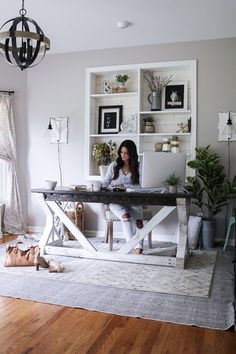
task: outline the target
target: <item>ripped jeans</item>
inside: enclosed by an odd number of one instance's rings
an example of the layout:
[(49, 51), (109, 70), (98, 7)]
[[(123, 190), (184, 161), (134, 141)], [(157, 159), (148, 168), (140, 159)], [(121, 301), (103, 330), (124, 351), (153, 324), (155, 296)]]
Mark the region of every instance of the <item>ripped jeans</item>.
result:
[[(138, 228), (142, 228), (143, 224), (142, 219), (143, 221), (143, 209), (141, 206), (133, 205), (131, 205), (109, 204), (110, 210), (114, 213), (117, 218), (119, 218), (122, 224), (122, 228), (123, 234), (127, 242), (128, 242), (135, 233), (133, 229), (133, 221), (135, 221)], [(143, 248), (143, 242), (141, 241), (134, 247), (137, 248)]]

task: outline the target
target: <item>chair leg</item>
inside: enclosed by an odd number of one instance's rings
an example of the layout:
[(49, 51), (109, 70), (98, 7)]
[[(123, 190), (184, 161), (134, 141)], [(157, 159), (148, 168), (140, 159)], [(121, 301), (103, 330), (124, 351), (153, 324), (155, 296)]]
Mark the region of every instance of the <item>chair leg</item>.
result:
[(149, 249), (152, 248), (152, 232), (149, 232), (148, 235), (148, 245)]
[(110, 221), (108, 223), (108, 233), (109, 247), (109, 251), (112, 251), (113, 249), (113, 223), (114, 222)]

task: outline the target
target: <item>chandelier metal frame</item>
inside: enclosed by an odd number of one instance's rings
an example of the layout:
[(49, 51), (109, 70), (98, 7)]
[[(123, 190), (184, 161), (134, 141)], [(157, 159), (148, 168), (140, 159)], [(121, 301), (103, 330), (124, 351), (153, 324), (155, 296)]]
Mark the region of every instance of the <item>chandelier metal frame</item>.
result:
[[(46, 53), (50, 48), (50, 41), (44, 34), (42, 30), (36, 22), (30, 18), (26, 17), (25, 16), (27, 12), (24, 7), (24, 0), (22, 0), (22, 7), (20, 11), (19, 10), (20, 17), (13, 18), (4, 23), (0, 29), (0, 50), (9, 64), (19, 67), (21, 70), (38, 65), (43, 59)], [(8, 31), (1, 31), (5, 25), (12, 23)], [(42, 54), (40, 59), (36, 64), (35, 61), (39, 54)], [(34, 26), (35, 32), (30, 31), (32, 26)]]

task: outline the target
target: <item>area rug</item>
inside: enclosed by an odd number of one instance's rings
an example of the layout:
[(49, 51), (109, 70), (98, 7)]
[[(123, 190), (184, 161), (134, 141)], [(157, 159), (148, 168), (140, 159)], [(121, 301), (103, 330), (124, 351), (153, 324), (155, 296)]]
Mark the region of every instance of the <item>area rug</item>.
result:
[[(58, 256), (46, 256), (45, 259), (51, 259), (62, 262), (66, 270), (62, 273), (49, 273), (47, 269), (40, 268), (40, 271), (36, 272), (35, 268), (31, 267), (4, 267), (5, 246), (0, 246), (0, 271), (9, 274), (21, 275), (29, 277), (44, 278), (54, 280), (79, 283), (133, 290), (162, 293), (178, 295), (184, 295), (202, 297), (209, 297), (210, 289), (216, 258), (217, 252), (200, 252), (192, 254), (187, 264), (186, 269), (178, 269), (171, 267), (158, 266), (97, 260)], [(66, 243), (75, 245), (74, 241)]]
[[(220, 251), (218, 254), (211, 288), (210, 297), (179, 296), (147, 291), (138, 290), (131, 290), (87, 284), (62, 280), (55, 278), (35, 277), (34, 274), (26, 276), (7, 272), (0, 271), (0, 296), (4, 296), (34, 301), (51, 304), (85, 309), (121, 315), (189, 325), (201, 327), (225, 330), (234, 325), (234, 310), (233, 303), (234, 299), (233, 290), (233, 249), (226, 252)], [(41, 269), (38, 273), (42, 274)]]

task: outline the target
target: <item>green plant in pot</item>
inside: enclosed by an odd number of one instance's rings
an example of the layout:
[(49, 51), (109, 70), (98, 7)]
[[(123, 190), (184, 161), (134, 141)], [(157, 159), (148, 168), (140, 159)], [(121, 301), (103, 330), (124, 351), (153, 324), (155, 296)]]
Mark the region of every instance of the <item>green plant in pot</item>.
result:
[(126, 82), (129, 78), (130, 77), (126, 74), (116, 74), (116, 80), (118, 83), (122, 83), (122, 84), (126, 83)]
[(155, 128), (153, 123), (154, 121), (153, 117), (149, 116), (148, 116), (144, 118), (143, 117), (144, 129), (144, 133), (153, 133), (155, 132)]
[(220, 156), (210, 150), (210, 145), (203, 147), (196, 147), (196, 159), (188, 162), (188, 166), (196, 171), (196, 175), (192, 177), (187, 177), (188, 185), (186, 186), (187, 190), (193, 193), (193, 202), (197, 207), (201, 209), (203, 225), (202, 230), (203, 248), (214, 248), (214, 240), (216, 232), (216, 220), (215, 216), (221, 211), (223, 207), (229, 203), (230, 194), (230, 186), (226, 178), (224, 171), (224, 166), (222, 165)]
[(115, 77), (116, 75), (116, 80), (118, 84), (118, 92), (126, 92), (126, 86), (125, 88), (126, 83), (129, 78), (130, 77), (126, 74), (116, 74)]
[(177, 188), (181, 183), (181, 177), (175, 175), (177, 174), (173, 173), (172, 174), (168, 176), (164, 182), (168, 187), (169, 193), (177, 193)]

